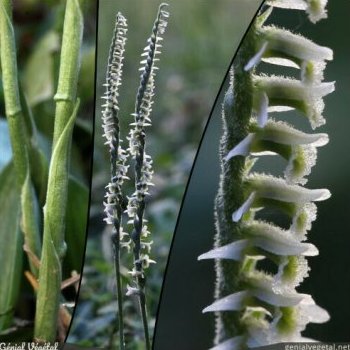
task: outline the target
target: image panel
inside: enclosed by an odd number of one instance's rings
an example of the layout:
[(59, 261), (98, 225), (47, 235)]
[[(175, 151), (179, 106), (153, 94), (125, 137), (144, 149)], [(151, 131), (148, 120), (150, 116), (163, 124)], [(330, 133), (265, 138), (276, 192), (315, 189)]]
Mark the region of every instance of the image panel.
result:
[(0, 92), (0, 319), (0, 342), (21, 342), (30, 341), (45, 342), (64, 341), (69, 328), (77, 294), (85, 249), (91, 171), (95, 81), (94, 76), (95, 66), (96, 4), (92, 1), (69, 0), (65, 1), (18, 1), (0, 0), (0, 53), (1, 69)]
[(348, 97), (350, 82), (346, 74), (350, 51), (341, 32), (345, 32), (348, 25), (342, 13), (350, 8), (343, 2), (316, 2), (319, 6), (294, 9), (294, 4), (276, 0), (267, 2), (242, 43), (211, 117), (197, 157), (179, 217), (164, 282), (155, 332), (154, 349), (242, 349), (284, 342), (322, 341), (327, 342), (345, 342), (349, 340), (347, 316), (350, 308), (347, 296), (350, 288), (350, 278), (343, 268), (349, 264), (348, 210), (349, 171), (347, 125)]
[(85, 346), (147, 349), (151, 347), (153, 333), (163, 276), (179, 209), (199, 142), (216, 96), (233, 55), (243, 35), (261, 1), (221, 1), (214, 3), (210, 1), (170, 1), (168, 5), (160, 5), (159, 1), (106, 1), (99, 1), (99, 10), (97, 60), (97, 97), (96, 114), (96, 124), (92, 192), (86, 257), (80, 294), (68, 342)]

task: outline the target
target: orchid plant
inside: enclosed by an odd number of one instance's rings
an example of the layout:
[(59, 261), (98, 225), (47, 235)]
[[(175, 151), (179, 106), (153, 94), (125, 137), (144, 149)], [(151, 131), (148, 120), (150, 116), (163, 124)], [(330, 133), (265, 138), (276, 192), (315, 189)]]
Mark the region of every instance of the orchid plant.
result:
[[(113, 226), (112, 241), (113, 245), (116, 276), (120, 349), (124, 349), (125, 345), (123, 313), (123, 289), (120, 270), (121, 248), (125, 247), (128, 252), (133, 251), (133, 266), (129, 273), (132, 279), (126, 287), (126, 296), (137, 296), (144, 332), (146, 350), (151, 348), (146, 305), (146, 280), (145, 271), (154, 260), (149, 259), (152, 242), (149, 238), (150, 234), (145, 217), (146, 198), (149, 194), (148, 190), (152, 183), (152, 158), (146, 154), (146, 127), (152, 126), (150, 116), (152, 108), (155, 86), (154, 82), (157, 68), (154, 63), (159, 60), (162, 36), (167, 25), (169, 14), (165, 9), (166, 4), (161, 4), (153, 27), (152, 33), (142, 54), (140, 84), (136, 95), (135, 110), (132, 114), (135, 120), (131, 124), (128, 138), (129, 144), (128, 150), (123, 149), (120, 137), (119, 114), (119, 88), (122, 83), (122, 74), (127, 28), (127, 21), (121, 13), (117, 14), (114, 34), (112, 40), (107, 68), (105, 101), (103, 115), (103, 122), (104, 136), (110, 152), (111, 180), (107, 187), (105, 206), (106, 223)], [(132, 160), (134, 164), (134, 191), (126, 200), (123, 187), (124, 180), (128, 180), (128, 160)], [(129, 217), (128, 224), (132, 225), (132, 229), (124, 229), (122, 220), (124, 211)]]
[[(332, 50), (318, 45), (307, 39), (290, 31), (265, 24), (274, 7), (306, 11), (312, 23), (327, 17), (326, 0), (267, 0), (267, 8), (259, 14), (249, 30), (240, 48), (230, 73), (230, 84), (225, 96), (222, 115), (224, 132), (221, 141), (220, 155), (221, 159), (221, 179), (215, 207), (216, 221), (216, 233), (214, 249), (200, 256), (199, 259), (216, 259), (216, 280), (215, 302), (202, 311), (216, 313), (216, 334), (214, 350), (242, 349), (282, 342), (313, 341), (301, 335), (308, 323), (323, 323), (329, 320), (328, 312), (316, 304), (311, 295), (298, 293), (297, 288), (309, 273), (307, 257), (318, 255), (318, 249), (311, 243), (305, 242), (312, 223), (316, 218), (316, 202), (325, 200), (331, 196), (327, 189), (309, 189), (304, 187), (312, 168), (316, 164), (317, 148), (328, 144), (328, 135), (324, 133), (304, 133), (284, 121), (272, 118), (271, 114), (281, 116), (284, 111), (294, 110), (308, 119), (312, 129), (325, 125), (323, 97), (334, 91), (334, 82), (323, 82), (323, 73), (327, 62), (333, 59)], [(278, 177), (253, 171), (254, 164), (265, 155), (278, 155), (287, 161), (283, 176)], [(300, 74), (299, 79), (264, 74), (256, 70), (261, 61), (279, 66), (296, 68)], [(288, 230), (263, 219), (264, 209), (271, 209), (284, 214), (290, 223)], [(262, 267), (265, 260), (276, 267), (273, 272)]]

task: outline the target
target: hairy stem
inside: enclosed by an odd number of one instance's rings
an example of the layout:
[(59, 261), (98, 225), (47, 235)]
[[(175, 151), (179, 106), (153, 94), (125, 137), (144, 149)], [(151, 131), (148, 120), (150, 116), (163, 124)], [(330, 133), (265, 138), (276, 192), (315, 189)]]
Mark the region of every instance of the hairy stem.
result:
[[(231, 76), (230, 86), (225, 96), (222, 118), (224, 131), (220, 147), (221, 171), (220, 183), (215, 205), (216, 229), (215, 246), (218, 247), (225, 245), (240, 237), (240, 223), (232, 222), (232, 213), (240, 207), (244, 199), (243, 186), (243, 174), (245, 166), (245, 159), (242, 157), (237, 157), (228, 162), (223, 159), (230, 150), (247, 136), (252, 109), (252, 104), (253, 88), (252, 84), (251, 73), (244, 70), (245, 64), (255, 52), (255, 43), (256, 37), (254, 24), (250, 29), (241, 46), (235, 60), (234, 65), (230, 72)], [(215, 298), (219, 299), (231, 293), (240, 289), (239, 270), (240, 272), (240, 263), (224, 260), (217, 260), (216, 265), (217, 280), (216, 285)], [(216, 318), (216, 336), (215, 343), (217, 344), (226, 339), (237, 335), (241, 327), (236, 313), (230, 313), (217, 313)]]

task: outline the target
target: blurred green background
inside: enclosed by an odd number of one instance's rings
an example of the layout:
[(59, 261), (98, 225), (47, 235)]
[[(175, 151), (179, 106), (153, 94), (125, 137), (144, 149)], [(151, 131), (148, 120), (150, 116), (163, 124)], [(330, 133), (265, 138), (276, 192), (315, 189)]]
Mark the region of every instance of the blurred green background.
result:
[[(331, 47), (334, 51), (334, 61), (328, 64), (325, 76), (328, 81), (336, 80), (336, 91), (325, 99), (326, 105), (325, 114), (328, 123), (316, 132), (328, 132), (331, 142), (325, 147), (319, 149), (317, 162), (307, 184), (307, 188), (330, 188), (333, 197), (318, 205), (318, 217), (309, 235), (309, 240), (319, 248), (320, 255), (309, 260), (311, 268), (310, 277), (300, 286), (300, 291), (312, 294), (317, 303), (328, 310), (332, 319), (324, 325), (308, 325), (305, 335), (319, 340), (333, 342), (345, 342), (350, 340), (350, 323), (347, 316), (350, 311), (350, 253), (350, 221), (348, 220), (350, 211), (350, 158), (349, 154), (350, 142), (349, 136), (350, 76), (349, 69), (350, 49), (348, 36), (349, 30), (349, 22), (346, 14), (350, 13), (350, 2), (345, 0), (329, 1), (329, 18), (314, 25), (310, 24), (304, 13), (295, 11), (275, 10), (269, 21), (294, 31), (301, 33), (322, 45)], [(221, 135), (221, 105), (223, 98), (223, 92), (219, 99), (203, 141), (185, 199), (174, 240), (164, 286), (158, 318), (154, 350), (199, 350), (211, 347), (214, 333), (214, 317), (210, 314), (202, 314), (201, 310), (213, 301), (215, 275), (213, 261), (196, 261), (199, 255), (210, 250), (213, 245), (214, 229), (213, 209), (219, 178), (218, 146)], [(273, 158), (266, 157), (258, 162), (257, 170), (278, 174), (285, 165), (284, 161)], [(295, 113), (288, 113), (285, 118), (303, 130), (311, 131), (307, 121)], [(262, 65), (263, 69), (267, 72), (268, 65)], [(293, 74), (291, 69), (284, 74)], [(235, 12), (230, 15), (235, 19)], [(216, 40), (225, 40), (224, 37)]]
[[(148, 284), (147, 288), (148, 308), (153, 328), (166, 263), (177, 216), (196, 150), (205, 125), (230, 61), (241, 37), (260, 1), (222, 0), (215, 2), (207, 0), (177, 1), (169, 1), (170, 18), (164, 41), (156, 82), (156, 93), (152, 116), (153, 124), (147, 131), (147, 153), (152, 155), (154, 162), (154, 187), (148, 202), (146, 215), (151, 229), (153, 244), (151, 257), (158, 262), (147, 270)], [(132, 119), (136, 91), (139, 83), (139, 63), (141, 54), (151, 30), (160, 1), (150, 0), (119, 1), (104, 0), (99, 2), (99, 14), (97, 72), (97, 97), (94, 162), (91, 205), (87, 248), (83, 278), (78, 305), (68, 341), (87, 346), (107, 346), (115, 343), (113, 336), (117, 324), (115, 316), (116, 310), (115, 282), (109, 230), (103, 224), (103, 199), (109, 176), (109, 158), (102, 140), (100, 98), (104, 91), (106, 65), (116, 12), (120, 11), (127, 17), (129, 26), (122, 86), (120, 90), (120, 117), (122, 129), (122, 139), (126, 140), (127, 128)], [(128, 349), (142, 349), (142, 330), (134, 300), (129, 298), (125, 307)], [(125, 283), (130, 261), (124, 260), (123, 274)], [(127, 186), (130, 194), (131, 181)]]

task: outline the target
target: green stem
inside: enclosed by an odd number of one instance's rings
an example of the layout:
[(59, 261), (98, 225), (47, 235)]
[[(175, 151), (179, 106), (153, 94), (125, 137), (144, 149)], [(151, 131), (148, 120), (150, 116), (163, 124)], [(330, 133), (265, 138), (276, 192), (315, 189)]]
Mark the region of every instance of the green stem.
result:
[(54, 148), (68, 121), (72, 113), (75, 104), (80, 64), (80, 50), (83, 32), (83, 19), (78, 0), (67, 0), (66, 7), (62, 41), (58, 86), (56, 94), (54, 98), (56, 102), (55, 124), (54, 128), (53, 147)]
[(57, 325), (62, 276), (62, 261), (66, 251), (66, 245), (64, 240), (65, 226), (65, 218), (68, 188), (69, 169), (69, 151), (74, 124), (79, 106), (79, 100), (62, 134), (58, 140), (52, 155), (50, 166), (46, 202), (44, 209), (44, 225), (43, 244), (39, 274), (39, 283), (36, 308), (34, 338), (39, 342), (53, 342), (56, 338)]
[(61, 291), (62, 271), (62, 263), (66, 247), (64, 239), (65, 233), (65, 223), (67, 200), (71, 141), (74, 124), (79, 106), (79, 102), (76, 103), (76, 96), (79, 67), (80, 52), (83, 29), (83, 21), (78, 0), (67, 0), (63, 33), (59, 79), (57, 91), (55, 97), (56, 103), (55, 124), (52, 155), (50, 165), (46, 203), (44, 209), (44, 223), (43, 246), (39, 276), (39, 286), (37, 300), (34, 337), (37, 342), (53, 342), (56, 338), (58, 314)]
[(2, 0), (0, 4), (0, 27), (1, 61), (2, 75), (5, 103), (6, 114), (7, 118), (13, 155), (13, 159), (16, 173), (18, 190), (20, 191), (28, 173), (29, 165), (28, 151), (27, 147), (28, 143), (20, 99), (18, 84), (18, 76), (15, 40), (13, 28), (11, 21), (11, 6), (10, 1)]
[[(236, 157), (226, 162), (224, 158), (230, 150), (246, 137), (249, 131), (249, 122), (252, 110), (252, 93), (253, 89), (251, 73), (244, 70), (244, 66), (255, 53), (255, 44), (256, 36), (254, 24), (247, 34), (240, 48), (231, 71), (231, 79), (230, 86), (225, 96), (222, 119), (224, 131), (220, 147), (221, 169), (221, 178), (215, 205), (216, 231), (215, 246), (219, 247), (227, 244), (240, 237), (240, 223), (232, 222), (232, 213), (240, 207), (244, 201), (243, 182), (243, 174), (245, 167), (245, 157)], [(216, 285), (215, 298), (219, 299), (240, 290), (239, 272), (241, 268), (241, 263), (224, 260), (216, 260), (216, 267), (217, 281)], [(216, 344), (238, 335), (241, 329), (238, 313), (234, 312), (222, 312), (216, 314)]]
[[(25, 114), (25, 109), (22, 109), (21, 98), (18, 81), (18, 76), (15, 39), (13, 27), (11, 22), (12, 14), (12, 9), (10, 1), (3, 0), (0, 4), (0, 27), (1, 61), (2, 75), (5, 103), (6, 115), (8, 123), (10, 137), (13, 156), (13, 160), (16, 176), (17, 190), (21, 194), (22, 202), (21, 213), (22, 217), (21, 222), (21, 227), (24, 234), (25, 243), (30, 252), (37, 256), (40, 256), (40, 237), (37, 222), (37, 203), (35, 194), (33, 189), (30, 171), (30, 160), (29, 153), (30, 145), (29, 134), (27, 130)], [(37, 277), (37, 268), (31, 262), (31, 257), (29, 253), (29, 259), (32, 273)]]
[(125, 348), (124, 328), (123, 307), (123, 295), (121, 282), (120, 263), (120, 238), (119, 234), (115, 234), (113, 241), (114, 253), (115, 266), (116, 280), (117, 293), (118, 311), (119, 334), (119, 338), (120, 350), (124, 350)]
[(143, 324), (144, 332), (145, 336), (146, 350), (150, 350), (151, 348), (150, 338), (149, 333), (148, 323), (148, 319), (146, 307), (146, 297), (143, 289), (140, 294), (139, 301), (139, 305), (141, 312), (141, 316)]

